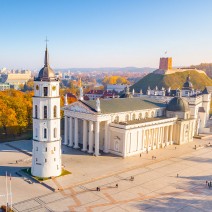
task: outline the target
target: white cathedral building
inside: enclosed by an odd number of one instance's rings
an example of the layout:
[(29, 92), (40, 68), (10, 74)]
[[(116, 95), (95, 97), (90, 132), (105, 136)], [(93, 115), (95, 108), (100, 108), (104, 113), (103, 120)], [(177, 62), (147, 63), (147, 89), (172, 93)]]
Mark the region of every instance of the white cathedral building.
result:
[(40, 71), (38, 77), (34, 79), (34, 86), (33, 109), (33, 147), (32, 154), (33, 152), (32, 161), (32, 166), (31, 171), (32, 175), (40, 177), (44, 177), (59, 176), (61, 173), (61, 147), (60, 124), (60, 106), (59, 85), (59, 81), (56, 77), (53, 70), (49, 67), (48, 52), (47, 48), (46, 46), (44, 66)]
[[(106, 99), (101, 99), (85, 101), (83, 99), (82, 90), (78, 101), (64, 107), (63, 106), (65, 123), (64, 138), (63, 144), (71, 147), (78, 148), (91, 154), (100, 155), (101, 150), (105, 153), (110, 153), (124, 157), (133, 155), (159, 148), (163, 148), (168, 145), (175, 144), (179, 145), (193, 141), (193, 136), (200, 132), (211, 131), (207, 126), (209, 115), (211, 94), (206, 91), (197, 96), (188, 96), (181, 97), (181, 91), (178, 90), (176, 97), (157, 96), (143, 95), (134, 98), (128, 88), (122, 98)], [(184, 87), (182, 94), (189, 94), (191, 89)]]

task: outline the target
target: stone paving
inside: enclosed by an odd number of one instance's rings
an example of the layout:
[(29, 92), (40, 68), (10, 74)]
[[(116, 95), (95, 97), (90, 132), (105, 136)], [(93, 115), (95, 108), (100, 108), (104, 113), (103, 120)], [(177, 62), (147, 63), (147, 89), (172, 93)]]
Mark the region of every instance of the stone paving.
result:
[[(0, 145), (0, 195), (5, 192), (5, 171), (12, 172), (13, 178), (13, 198), (14, 202), (13, 206), (15, 211), (35, 211), (39, 212), (44, 211), (117, 211), (177, 211), (181, 212), (188, 211), (211, 211), (212, 205), (212, 187), (210, 190), (206, 185), (206, 180), (212, 180), (212, 171), (211, 167), (212, 159), (212, 147), (206, 147), (195, 150), (194, 145), (203, 146), (212, 141), (209, 137), (207, 140), (195, 140), (194, 142), (180, 146), (170, 146), (165, 149), (161, 149), (152, 151), (148, 154), (144, 154), (124, 159), (118, 157), (101, 155), (100, 157), (94, 157), (76, 150), (67, 147), (63, 147), (63, 165), (73, 174), (51, 180), (44, 182), (48, 185), (56, 189), (60, 188), (60, 191), (52, 192), (42, 185), (37, 183), (29, 184), (20, 177), (16, 176), (14, 172), (21, 168), (30, 166), (30, 157), (11, 148), (3, 144)], [(27, 141), (22, 141), (25, 151), (30, 152), (31, 142)], [(0, 196), (0, 203), (4, 204), (5, 198)], [(22, 146), (20, 140), (17, 144), (18, 149)], [(96, 191), (96, 187), (100, 187), (100, 191)], [(17, 159), (23, 162), (15, 163)], [(132, 175), (135, 180), (130, 180)], [(11, 144), (16, 145), (16, 141)], [(152, 159), (153, 155), (157, 159)]]

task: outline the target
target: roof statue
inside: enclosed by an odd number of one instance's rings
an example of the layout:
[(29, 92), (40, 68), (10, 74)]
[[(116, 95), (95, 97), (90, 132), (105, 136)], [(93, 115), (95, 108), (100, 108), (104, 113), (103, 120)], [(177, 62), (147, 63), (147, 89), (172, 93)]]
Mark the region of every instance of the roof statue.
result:
[(83, 100), (84, 99), (83, 96), (83, 90), (81, 86), (80, 89), (79, 100)]
[(95, 108), (97, 112), (101, 112), (100, 105), (100, 101), (98, 97), (96, 100), (96, 108)]
[(67, 106), (68, 104), (67, 98), (67, 94), (65, 94), (64, 101), (64, 106)]
[(140, 89), (140, 94), (143, 94), (142, 89)]
[(133, 96), (135, 94), (135, 90), (133, 88), (132, 93)]

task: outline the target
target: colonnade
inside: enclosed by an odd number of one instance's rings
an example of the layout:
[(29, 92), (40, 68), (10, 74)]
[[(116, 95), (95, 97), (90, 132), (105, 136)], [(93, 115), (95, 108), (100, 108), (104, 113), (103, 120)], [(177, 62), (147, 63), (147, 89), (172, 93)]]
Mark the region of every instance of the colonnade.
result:
[[(94, 121), (82, 119), (83, 121), (83, 128), (79, 129), (79, 118), (75, 117), (71, 117), (65, 116), (65, 120), (64, 135), (64, 140), (63, 144), (76, 149), (80, 148), (79, 145), (79, 130), (82, 131), (82, 151), (87, 152), (91, 154), (95, 153), (95, 157), (99, 155), (100, 144), (99, 140), (100, 136), (100, 122), (98, 121)], [(106, 153), (108, 153), (108, 148), (109, 150), (108, 143), (108, 123), (106, 120), (105, 122), (104, 149), (102, 150)]]
[(164, 147), (170, 144), (172, 144), (173, 140), (173, 125), (168, 125), (170, 126), (164, 126), (156, 128), (145, 128), (142, 130), (143, 138), (143, 145), (142, 149), (150, 150), (151, 149)]

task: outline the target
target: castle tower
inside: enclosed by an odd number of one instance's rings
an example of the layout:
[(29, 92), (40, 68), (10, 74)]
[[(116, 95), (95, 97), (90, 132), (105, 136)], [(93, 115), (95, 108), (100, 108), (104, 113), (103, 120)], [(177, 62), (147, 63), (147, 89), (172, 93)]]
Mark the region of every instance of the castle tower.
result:
[(164, 70), (171, 70), (172, 68), (172, 58), (170, 57), (166, 57), (168, 58), (160, 58), (160, 60), (159, 69)]
[(38, 77), (34, 79), (34, 86), (33, 109), (33, 146), (32, 167), (31, 171), (32, 175), (40, 177), (44, 177), (59, 176), (61, 173), (61, 148), (60, 125), (60, 107), (59, 84), (59, 80), (55, 76), (54, 71), (50, 68), (48, 58), (48, 50), (46, 46), (44, 66), (40, 71)]

